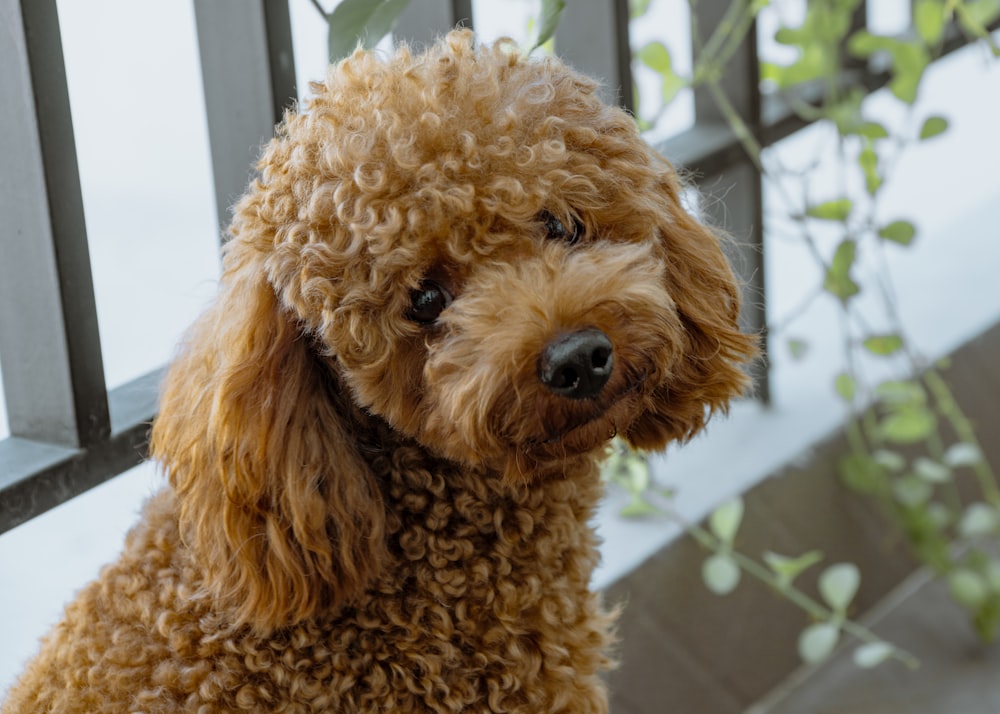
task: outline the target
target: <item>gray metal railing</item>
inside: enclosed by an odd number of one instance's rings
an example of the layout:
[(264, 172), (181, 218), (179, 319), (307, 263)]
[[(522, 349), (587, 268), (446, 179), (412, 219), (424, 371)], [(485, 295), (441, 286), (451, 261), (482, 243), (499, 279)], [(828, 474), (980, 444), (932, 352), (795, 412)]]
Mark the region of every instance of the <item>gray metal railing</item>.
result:
[[(5, 29), (0, 51), (0, 157), (0, 319), (0, 351), (11, 436), (0, 441), (0, 533), (11, 528), (132, 467), (144, 458), (148, 428), (155, 414), (160, 369), (110, 391), (106, 388), (56, 0), (0, 0), (0, 25)], [(296, 90), (288, 0), (194, 0), (219, 222), (226, 223), (230, 206), (245, 188), (257, 148), (267, 139)], [(761, 177), (709, 97), (696, 90), (694, 127), (664, 142), (660, 151), (707, 184), (725, 186), (726, 227), (744, 253), (736, 258), (747, 285), (745, 328), (765, 333), (767, 323), (764, 285)], [(556, 38), (559, 53), (581, 70), (600, 77), (627, 107), (632, 96), (627, 0), (575, 0), (569, 4)], [(805, 124), (784, 105), (760, 96), (755, 36), (752, 32), (729, 65), (722, 81), (732, 103), (764, 147), (796, 131)], [(456, 24), (473, 25), (471, 0), (413, 0), (398, 22), (397, 36), (424, 43)], [(713, 28), (732, 0), (701, 0), (693, 6), (699, 28)], [(768, 392), (766, 366), (756, 373), (757, 396), (766, 401)], [(869, 87), (881, 85), (887, 78), (858, 67)], [(948, 50), (962, 45), (959, 35), (948, 40)], [(863, 24), (863, 3), (857, 21)]]
[[(162, 368), (109, 391), (106, 387), (56, 0), (0, 0), (0, 24), (6, 32), (0, 48), (0, 153), (5, 159), (0, 175), (0, 355), (11, 436), (0, 441), (0, 533), (11, 528), (111, 478), (144, 460)], [(295, 93), (294, 67), (287, 0), (198, 0), (195, 4), (219, 221), (226, 223), (229, 206), (245, 188), (257, 152)]]

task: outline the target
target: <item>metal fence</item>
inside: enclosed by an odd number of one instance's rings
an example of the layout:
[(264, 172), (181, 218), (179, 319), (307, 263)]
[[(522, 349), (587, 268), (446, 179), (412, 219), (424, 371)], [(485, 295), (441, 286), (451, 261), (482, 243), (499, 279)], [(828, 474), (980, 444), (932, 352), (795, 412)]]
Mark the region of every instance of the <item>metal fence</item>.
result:
[[(11, 528), (132, 467), (144, 458), (149, 426), (155, 415), (160, 369), (109, 391), (106, 387), (56, 0), (0, 0), (0, 68), (0, 157), (0, 352), (11, 436), (0, 441), (0, 533)], [(261, 145), (296, 92), (288, 0), (194, 0), (219, 221), (225, 222), (231, 202), (242, 192), (255, 157), (249, 148)], [(726, 186), (725, 225), (744, 249), (737, 261), (747, 285), (745, 328), (766, 333), (761, 178), (710, 97), (696, 89), (694, 126), (658, 147), (667, 156), (705, 181)], [(559, 53), (579, 69), (604, 79), (628, 107), (632, 96), (628, 0), (572, 0), (555, 37)], [(762, 146), (768, 146), (805, 125), (782, 102), (760, 95), (756, 36), (752, 32), (727, 66), (722, 86)], [(413, 0), (399, 21), (397, 36), (424, 43), (458, 23), (475, 27), (471, 0)], [(699, 28), (714, 28), (732, 0), (701, 0), (691, 5)], [(756, 373), (757, 397), (768, 400), (766, 367)], [(868, 86), (879, 86), (887, 78), (858, 66)], [(948, 41), (948, 50), (963, 44), (957, 34)], [(855, 21), (864, 24), (863, 3)]]

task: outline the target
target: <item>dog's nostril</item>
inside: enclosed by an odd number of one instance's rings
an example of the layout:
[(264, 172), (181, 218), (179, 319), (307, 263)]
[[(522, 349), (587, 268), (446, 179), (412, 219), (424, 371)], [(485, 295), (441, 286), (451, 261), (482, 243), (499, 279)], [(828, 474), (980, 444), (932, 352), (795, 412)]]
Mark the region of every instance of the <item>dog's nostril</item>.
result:
[(559, 337), (547, 346), (539, 359), (538, 372), (540, 380), (549, 391), (557, 395), (573, 399), (585, 399), (595, 397), (608, 381), (613, 369), (613, 350), (609, 338), (600, 330), (588, 329)]
[(611, 352), (610, 348), (599, 347), (594, 350), (591, 356), (591, 364), (596, 369), (604, 369), (606, 368), (611, 357)]
[(551, 385), (557, 389), (575, 389), (578, 385), (580, 381), (580, 374), (575, 366), (567, 366), (557, 371)]

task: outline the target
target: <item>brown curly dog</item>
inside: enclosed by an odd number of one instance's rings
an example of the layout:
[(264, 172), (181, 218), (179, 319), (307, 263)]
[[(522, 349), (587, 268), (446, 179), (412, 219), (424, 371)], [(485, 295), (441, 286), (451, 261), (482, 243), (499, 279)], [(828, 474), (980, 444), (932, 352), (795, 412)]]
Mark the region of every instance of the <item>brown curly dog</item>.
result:
[(737, 330), (738, 291), (717, 239), (681, 209), (674, 170), (641, 140), (632, 117), (599, 101), (593, 83), (554, 59), (528, 60), (505, 41), (481, 48), (468, 31), (456, 31), (421, 56), (402, 49), (389, 58), (360, 51), (330, 70), (302, 111), (289, 113), (259, 162), (260, 175), (235, 210), (218, 300), (191, 329), (166, 379), (151, 446), (171, 485), (148, 503), (121, 556), (78, 596), (10, 695), (4, 711), (114, 712), (605, 712), (612, 619), (588, 585), (598, 554), (589, 521), (603, 490), (596, 464), (615, 433), (639, 447), (654, 448), (689, 437), (745, 387), (742, 365), (754, 354), (753, 340)]

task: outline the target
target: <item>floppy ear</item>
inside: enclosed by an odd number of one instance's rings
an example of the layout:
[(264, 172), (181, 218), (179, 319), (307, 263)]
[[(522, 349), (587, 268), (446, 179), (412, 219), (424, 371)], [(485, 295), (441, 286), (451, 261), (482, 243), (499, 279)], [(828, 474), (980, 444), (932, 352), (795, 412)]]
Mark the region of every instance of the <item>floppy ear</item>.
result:
[(192, 328), (166, 378), (152, 437), (152, 455), (163, 463), (179, 499), (181, 535), (193, 549), (205, 574), (207, 593), (233, 614), (235, 624), (248, 624), (262, 632), (294, 623), (347, 601), (364, 589), (385, 561), (384, 510), (379, 487), (357, 448), (358, 435), (346, 415), (357, 413), (348, 396), (341, 394), (334, 368), (315, 353), (293, 316), (283, 312), (254, 248), (230, 243), (220, 297)]
[(701, 429), (713, 412), (726, 410), (730, 400), (744, 393), (750, 382), (742, 367), (757, 355), (756, 337), (740, 333), (738, 322), (740, 310), (740, 287), (722, 251), (719, 237), (700, 224), (682, 208), (676, 174), (668, 169), (659, 179), (659, 197), (664, 203), (659, 231), (666, 268), (667, 290), (673, 299), (682, 330), (678, 351), (665, 379), (654, 393), (651, 406), (627, 431), (626, 438), (638, 448), (659, 449), (674, 440), (687, 440)]

